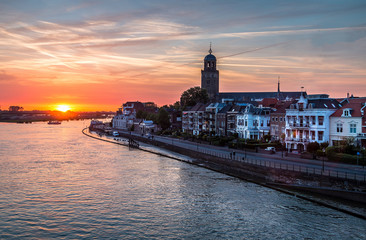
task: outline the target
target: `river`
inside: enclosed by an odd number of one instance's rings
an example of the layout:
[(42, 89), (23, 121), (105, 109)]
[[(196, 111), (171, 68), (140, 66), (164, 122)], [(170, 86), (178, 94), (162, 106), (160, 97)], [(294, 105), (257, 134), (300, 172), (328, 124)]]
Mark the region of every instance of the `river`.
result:
[(153, 154), (97, 140), (84, 136), (80, 131), (90, 122), (86, 121), (71, 121), (56, 125), (49, 125), (45, 123), (21, 124), (0, 123), (0, 239), (134, 239), (366, 239), (366, 221), (283, 193), (196, 166)]

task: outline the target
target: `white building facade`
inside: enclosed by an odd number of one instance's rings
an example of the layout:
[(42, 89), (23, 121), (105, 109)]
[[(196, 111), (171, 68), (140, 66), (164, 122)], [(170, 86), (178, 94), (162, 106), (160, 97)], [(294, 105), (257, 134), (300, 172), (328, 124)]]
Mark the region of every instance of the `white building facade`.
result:
[(340, 144), (340, 142), (349, 138), (354, 140), (356, 145), (360, 145), (365, 146), (366, 136), (366, 120), (365, 116), (366, 106), (366, 98), (349, 98), (342, 101), (343, 107), (339, 109), (331, 115), (330, 120), (330, 144), (331, 146)]
[(270, 130), (270, 116), (271, 110), (270, 108), (256, 107), (251, 104), (249, 104), (245, 109), (236, 116), (236, 131), (240, 138), (248, 139), (252, 139), (259, 140), (265, 135), (269, 134)]
[(317, 143), (329, 142), (329, 118), (337, 109), (341, 107), (340, 103), (334, 99), (313, 99), (309, 100), (302, 95), (299, 100), (294, 104), (291, 104), (289, 108), (286, 109), (286, 136), (285, 140), (286, 148), (292, 151), (299, 152), (306, 151), (307, 144), (311, 142), (319, 142)]
[(204, 121), (204, 117), (206, 105), (201, 103), (198, 103), (191, 109), (187, 111), (183, 111), (182, 118), (182, 131), (185, 132), (195, 135), (199, 135), (203, 130)]

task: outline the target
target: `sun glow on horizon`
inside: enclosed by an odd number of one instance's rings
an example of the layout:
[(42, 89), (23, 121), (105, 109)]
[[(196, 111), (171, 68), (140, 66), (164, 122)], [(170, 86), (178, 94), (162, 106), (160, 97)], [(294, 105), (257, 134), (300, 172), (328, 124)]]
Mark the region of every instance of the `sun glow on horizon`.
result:
[(56, 110), (63, 112), (67, 112), (67, 111), (71, 110), (71, 107), (67, 105), (58, 105), (56, 108)]

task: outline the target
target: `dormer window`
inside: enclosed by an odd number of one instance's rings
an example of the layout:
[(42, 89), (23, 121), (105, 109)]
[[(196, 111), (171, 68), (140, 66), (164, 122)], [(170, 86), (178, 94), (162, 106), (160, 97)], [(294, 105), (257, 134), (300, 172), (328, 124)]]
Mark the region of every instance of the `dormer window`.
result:
[(304, 104), (302, 103), (298, 103), (298, 108), (301, 112), (304, 108)]
[(342, 117), (351, 117), (351, 109), (349, 108), (345, 109), (343, 111)]

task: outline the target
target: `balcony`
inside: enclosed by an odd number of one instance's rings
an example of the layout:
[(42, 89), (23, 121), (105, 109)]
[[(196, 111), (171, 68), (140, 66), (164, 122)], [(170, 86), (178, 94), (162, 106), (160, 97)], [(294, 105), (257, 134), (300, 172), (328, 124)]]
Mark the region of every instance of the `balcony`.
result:
[(308, 123), (290, 123), (292, 122), (288, 123), (289, 127), (295, 128), (298, 129), (302, 129), (309, 128), (310, 126), (310, 124)]
[(366, 139), (366, 133), (358, 133), (357, 136), (357, 138), (362, 139)]
[(298, 142), (302, 143), (306, 143), (309, 142), (309, 139), (305, 138), (286, 138), (285, 141)]

